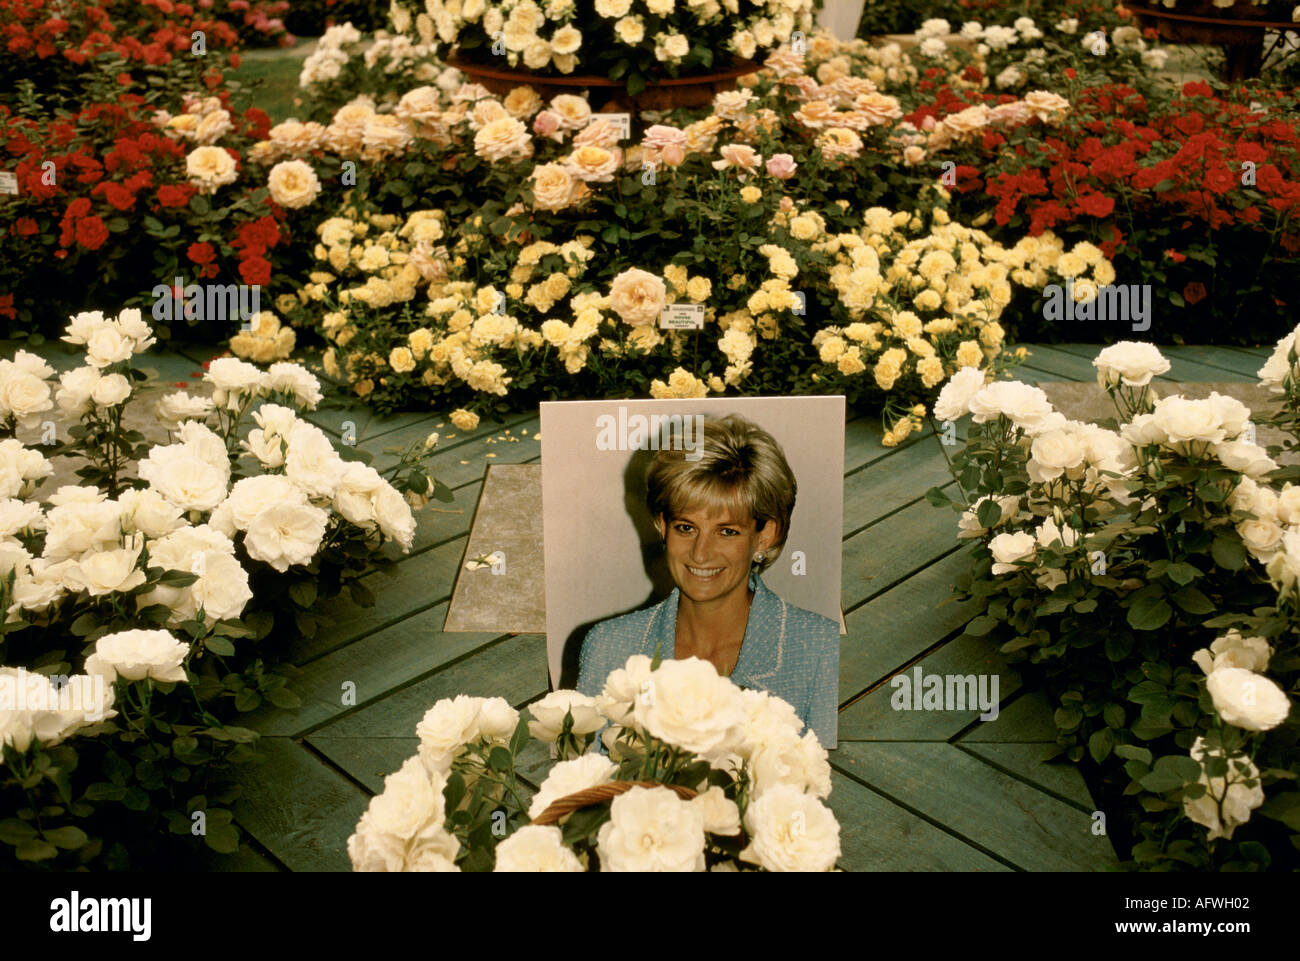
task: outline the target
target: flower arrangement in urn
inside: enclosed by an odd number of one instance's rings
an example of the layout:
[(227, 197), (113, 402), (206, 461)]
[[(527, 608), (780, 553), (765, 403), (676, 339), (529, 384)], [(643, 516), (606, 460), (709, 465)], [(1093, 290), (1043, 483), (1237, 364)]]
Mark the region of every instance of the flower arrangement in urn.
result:
[(664, 0), (522, 0), (430, 0), (415, 18), (395, 3), (392, 23), (399, 33), (415, 32), (426, 45), (436, 39), (455, 45), (459, 56), (474, 63), (519, 69), (550, 76), (572, 74), (597, 75), (624, 82), (633, 97), (643, 91), (647, 78), (687, 76), (711, 72), (727, 65), (718, 59), (732, 55), (748, 60), (789, 40), (796, 32), (809, 33), (813, 24), (811, 0), (705, 0), (688, 3)]
[[(657, 662), (639, 654), (610, 675), (601, 694), (593, 698), (570, 690), (555, 691), (528, 707), (524, 718), (501, 698), (459, 696), (438, 701), (418, 724), (419, 752), (388, 778), (348, 841), (349, 854), (357, 871), (824, 871), (833, 869), (840, 854), (839, 824), (823, 800), (832, 790), (826, 752), (788, 703), (765, 692), (741, 689), (700, 658)], [(546, 745), (556, 761), (541, 778), (530, 776)], [(538, 785), (529, 799), (527, 779)]]

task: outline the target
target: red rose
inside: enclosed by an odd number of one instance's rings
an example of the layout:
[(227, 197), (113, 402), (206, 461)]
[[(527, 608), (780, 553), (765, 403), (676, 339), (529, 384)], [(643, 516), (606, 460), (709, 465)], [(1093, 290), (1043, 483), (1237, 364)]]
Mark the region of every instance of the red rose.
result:
[(121, 185), (113, 182), (107, 182), (96, 188), (94, 193), (101, 194), (109, 204), (118, 210), (125, 211), (134, 206), (135, 200), (134, 194)]
[(89, 250), (98, 250), (107, 241), (109, 234), (107, 229), (102, 220), (96, 216), (88, 216), (78, 221), (76, 228), (76, 241), (83, 247)]
[(264, 257), (253, 255), (242, 260), (239, 267), (240, 276), (246, 284), (254, 286), (265, 286), (269, 285), (271, 273), (271, 264)]
[(1213, 97), (1213, 91), (1209, 85), (1203, 82), (1191, 82), (1185, 83), (1182, 89), (1182, 93), (1184, 97), (1200, 96), (1207, 97)]
[(1113, 212), (1115, 204), (1114, 199), (1101, 193), (1090, 193), (1078, 198), (1078, 208), (1082, 213), (1096, 217), (1107, 217)]
[(0, 296), (0, 316), (4, 316), (10, 319), (16, 319), (16, 311), (13, 307), (14, 294), (5, 294)]
[(1222, 194), (1233, 188), (1236, 184), (1236, 176), (1224, 165), (1216, 163), (1207, 166), (1204, 180), (1207, 187), (1213, 194)]
[(19, 236), (29, 236), (38, 232), (39, 228), (36, 221), (32, 218), (28, 217), (19, 217), (16, 221), (14, 227), (15, 233)]
[(116, 79), (117, 83), (123, 86), (130, 86), (132, 82), (130, 74), (125, 72), (122, 72), (116, 75)]
[(1194, 305), (1204, 299), (1207, 295), (1206, 289), (1202, 283), (1198, 281), (1190, 281), (1183, 289), (1183, 296), (1187, 303)]
[(183, 185), (164, 185), (158, 189), (158, 201), (161, 206), (169, 208), (178, 208), (186, 206), (197, 191), (193, 186), (187, 184)]
[(194, 264), (202, 266), (209, 264), (215, 259), (215, 251), (212, 245), (206, 242), (200, 243), (192, 243), (187, 250), (187, 256)]
[(1180, 263), (1186, 260), (1186, 256), (1171, 248), (1166, 250), (1165, 252), (1174, 263)]

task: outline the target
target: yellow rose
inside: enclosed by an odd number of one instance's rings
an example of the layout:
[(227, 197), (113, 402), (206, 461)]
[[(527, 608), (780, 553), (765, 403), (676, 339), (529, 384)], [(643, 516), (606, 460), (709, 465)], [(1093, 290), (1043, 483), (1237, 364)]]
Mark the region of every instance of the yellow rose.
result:
[(415, 368), (415, 359), (410, 349), (404, 346), (392, 348), (388, 358), (389, 365), (396, 373), (408, 373)]
[(456, 428), (463, 431), (472, 431), (478, 427), (480, 419), (478, 415), (462, 408), (454, 411), (449, 415), (449, 419)]

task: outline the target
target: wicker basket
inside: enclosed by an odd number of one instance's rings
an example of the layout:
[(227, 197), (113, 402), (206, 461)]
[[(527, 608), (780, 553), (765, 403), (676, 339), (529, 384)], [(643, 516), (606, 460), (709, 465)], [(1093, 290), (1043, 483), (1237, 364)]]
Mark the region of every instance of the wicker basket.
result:
[(688, 787), (651, 781), (614, 781), (567, 795), (550, 804), (540, 815), (532, 820), (531, 824), (544, 825), (554, 824), (564, 817), (582, 808), (610, 800), (636, 787), (664, 787), (675, 792), (682, 800), (689, 800), (697, 796), (697, 792)]

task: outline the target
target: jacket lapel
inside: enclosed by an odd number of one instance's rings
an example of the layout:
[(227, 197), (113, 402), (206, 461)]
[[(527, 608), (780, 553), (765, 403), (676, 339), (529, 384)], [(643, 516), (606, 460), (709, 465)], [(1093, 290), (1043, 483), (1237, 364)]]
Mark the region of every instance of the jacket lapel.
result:
[[(754, 687), (773, 678), (782, 667), (786, 635), (786, 605), (775, 593), (768, 589), (760, 577), (756, 575), (749, 581), (755, 592), (750, 610), (740, 656), (731, 677), (732, 682), (745, 687)], [(775, 637), (771, 633), (774, 629), (777, 633)]]

